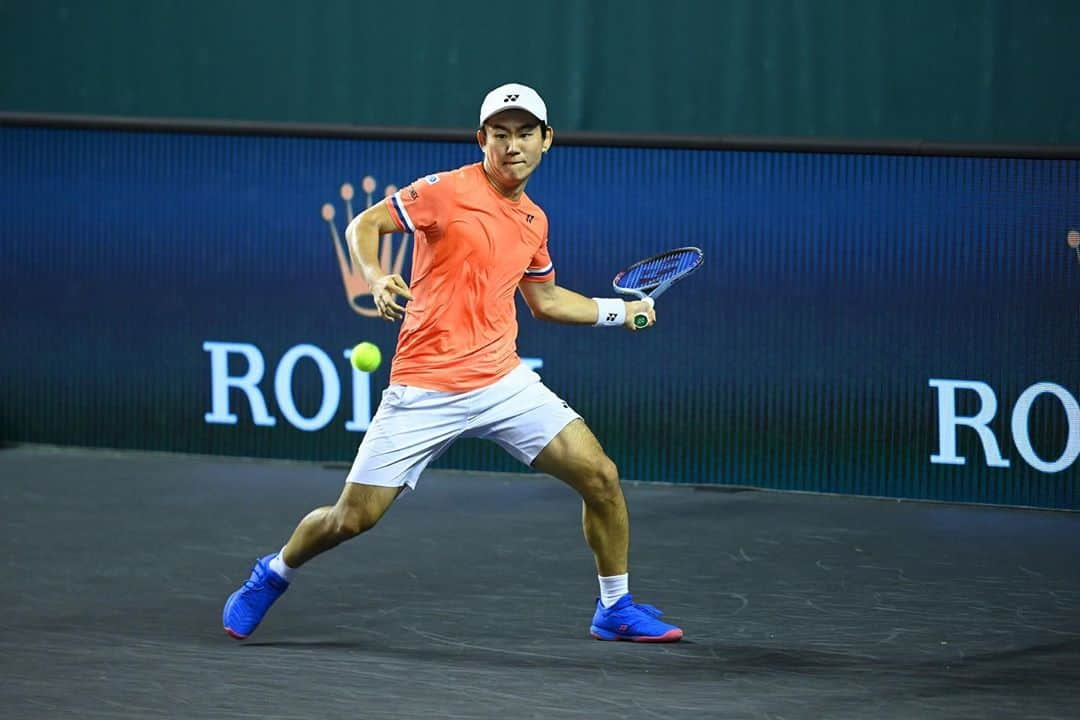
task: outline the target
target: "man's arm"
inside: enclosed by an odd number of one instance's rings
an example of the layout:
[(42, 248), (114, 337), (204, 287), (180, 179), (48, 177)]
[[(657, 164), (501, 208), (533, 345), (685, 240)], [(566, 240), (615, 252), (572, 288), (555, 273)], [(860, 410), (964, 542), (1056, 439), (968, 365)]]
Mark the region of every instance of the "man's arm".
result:
[[(519, 284), (519, 288), (534, 317), (558, 323), (588, 325), (596, 325), (598, 318), (598, 306), (595, 300), (556, 285), (553, 280), (545, 282), (532, 282), (523, 280)], [(626, 317), (623, 325), (629, 329), (636, 329), (633, 324), (633, 316), (643, 312), (649, 317), (649, 325), (654, 324), (656, 319), (655, 311), (650, 304), (644, 301), (625, 301)]]
[(413, 299), (408, 286), (399, 274), (388, 274), (383, 271), (378, 256), (379, 239), (382, 235), (400, 231), (384, 202), (377, 202), (352, 220), (346, 229), (345, 236), (352, 260), (357, 264), (371, 289), (375, 305), (383, 318), (389, 321), (400, 319), (404, 314), (404, 308), (397, 303), (396, 296), (400, 295), (408, 299)]

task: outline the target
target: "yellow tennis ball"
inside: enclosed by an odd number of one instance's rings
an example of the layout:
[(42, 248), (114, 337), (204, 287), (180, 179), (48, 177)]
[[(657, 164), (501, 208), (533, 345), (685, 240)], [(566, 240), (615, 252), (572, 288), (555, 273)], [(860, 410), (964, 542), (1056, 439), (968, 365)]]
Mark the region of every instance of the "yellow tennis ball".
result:
[(370, 342), (365, 341), (357, 344), (353, 349), (351, 355), (351, 363), (359, 371), (368, 373), (372, 372), (378, 368), (381, 362), (381, 352), (377, 346)]

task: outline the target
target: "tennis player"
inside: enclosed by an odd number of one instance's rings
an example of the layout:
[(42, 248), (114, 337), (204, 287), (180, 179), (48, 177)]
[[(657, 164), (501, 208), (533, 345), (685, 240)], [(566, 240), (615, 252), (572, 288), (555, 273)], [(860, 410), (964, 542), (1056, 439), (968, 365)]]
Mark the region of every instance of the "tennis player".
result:
[[(647, 302), (585, 297), (557, 285), (548, 247), (548, 222), (543, 210), (524, 193), (527, 182), (555, 138), (543, 99), (531, 87), (510, 83), (489, 92), (481, 106), (477, 138), (484, 161), (422, 178), (358, 215), (345, 231), (349, 246), (371, 288), (376, 308), (386, 321), (403, 320), (388, 385), (335, 505), (316, 509), (303, 518), (281, 551), (258, 558), (249, 579), (227, 599), (223, 613), (224, 630), (237, 639), (248, 638), (306, 561), (373, 527), (405, 489), (414, 489), (423, 470), (460, 437), (491, 439), (523, 463), (562, 480), (582, 495), (584, 536), (595, 557), (600, 589), (589, 632), (598, 639), (672, 643), (682, 638), (682, 629), (659, 620), (660, 610), (633, 602), (628, 585), (629, 519), (616, 467), (580, 416), (542, 382), (517, 356), (515, 292), (521, 292), (535, 318), (559, 323), (634, 328), (633, 315), (644, 312), (653, 325), (656, 313)], [(415, 233), (411, 288), (400, 275), (384, 273), (377, 254), (380, 235), (395, 232)]]

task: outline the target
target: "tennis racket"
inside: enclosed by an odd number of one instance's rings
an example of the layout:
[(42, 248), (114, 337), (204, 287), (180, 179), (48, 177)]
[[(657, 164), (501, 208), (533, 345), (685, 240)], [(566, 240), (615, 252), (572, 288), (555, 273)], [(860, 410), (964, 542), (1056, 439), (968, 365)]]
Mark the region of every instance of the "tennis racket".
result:
[[(615, 275), (613, 285), (615, 292), (647, 301), (652, 306), (654, 300), (669, 288), (672, 284), (696, 271), (703, 263), (704, 258), (702, 250), (696, 247), (682, 247), (636, 262)], [(648, 326), (648, 316), (644, 313), (639, 313), (633, 317), (634, 327), (641, 328)]]

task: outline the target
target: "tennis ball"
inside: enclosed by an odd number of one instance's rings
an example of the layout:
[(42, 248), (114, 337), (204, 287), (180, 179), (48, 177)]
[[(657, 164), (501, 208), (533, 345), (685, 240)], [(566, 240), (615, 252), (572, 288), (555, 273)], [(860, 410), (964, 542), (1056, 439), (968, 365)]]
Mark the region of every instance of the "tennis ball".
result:
[(367, 341), (357, 344), (353, 349), (351, 355), (351, 363), (359, 371), (368, 373), (372, 372), (378, 368), (381, 362), (381, 353), (378, 347), (372, 343)]

